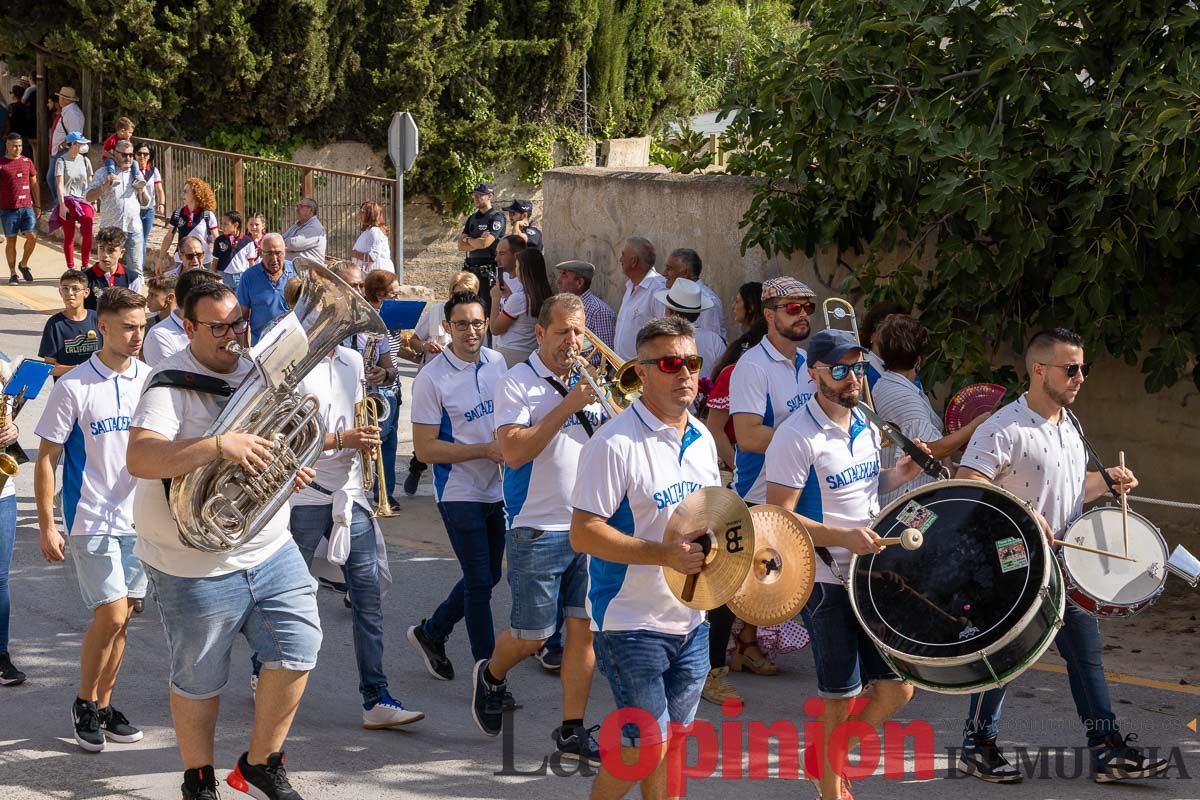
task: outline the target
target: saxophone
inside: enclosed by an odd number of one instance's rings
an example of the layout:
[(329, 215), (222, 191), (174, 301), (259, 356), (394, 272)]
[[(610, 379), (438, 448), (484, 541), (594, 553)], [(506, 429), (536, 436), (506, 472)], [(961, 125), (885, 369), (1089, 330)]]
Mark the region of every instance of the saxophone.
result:
[[(15, 477), (18, 473), (19, 461), (5, 449), (0, 449), (0, 490), (2, 490), (9, 479)], [(9, 419), (9, 403), (14, 399), (6, 394), (0, 394), (0, 428), (7, 426)]]
[(226, 553), (245, 545), (273, 517), (293, 493), (294, 480), (300, 469), (314, 465), (324, 446), (326, 429), (317, 397), (296, 392), (298, 383), (345, 338), (359, 333), (384, 334), (386, 327), (374, 309), (340, 278), (317, 262), (297, 259), (297, 267), (305, 270), (301, 291), (290, 313), (296, 316), (309, 342), (305, 353), (284, 368), (278, 380), (242, 346), (232, 341), (227, 348), (252, 361), (254, 368), (205, 435), (210, 436), (236, 431), (249, 431), (273, 442), (272, 460), (264, 471), (251, 474), (235, 463), (220, 459), (174, 480), (168, 501), (184, 545), (206, 552)]

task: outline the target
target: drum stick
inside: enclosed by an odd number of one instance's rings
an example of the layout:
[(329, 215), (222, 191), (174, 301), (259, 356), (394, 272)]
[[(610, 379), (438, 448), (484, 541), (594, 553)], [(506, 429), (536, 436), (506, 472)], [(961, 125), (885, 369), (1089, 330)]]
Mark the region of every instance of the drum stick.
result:
[[(1127, 492), (1122, 492), (1120, 496), (1121, 500), (1124, 554), (1128, 556), (1128, 507)], [(1119, 465), (1123, 472), (1125, 469), (1125, 455), (1124, 451), (1119, 451)]]
[(1061, 540), (1055, 540), (1054, 544), (1061, 547), (1066, 547), (1122, 560), (1131, 561), (1135, 561), (1135, 559), (1112, 552), (1073, 543)]

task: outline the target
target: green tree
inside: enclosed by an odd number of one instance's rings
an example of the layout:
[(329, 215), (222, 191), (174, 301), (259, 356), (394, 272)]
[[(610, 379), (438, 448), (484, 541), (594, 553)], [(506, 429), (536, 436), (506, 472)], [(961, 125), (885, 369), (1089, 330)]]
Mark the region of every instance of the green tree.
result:
[[(1103, 350), (1142, 366), (1149, 392), (1171, 384), (1193, 367), (1200, 339), (1200, 274), (1194, 261), (1200, 248), (1200, 171), (1187, 147), (1200, 127), (1200, 31), (1196, 6), (1172, 1), (1117, 4), (1077, 0), (962, 3), (897, 0), (888, 3), (808, 2), (800, 46), (773, 48), (730, 103), (741, 109), (735, 126), (744, 152), (731, 163), (733, 171), (767, 177), (745, 217), (744, 247), (757, 245), (774, 254), (837, 247), (848, 275), (843, 288), (872, 302), (888, 296), (916, 304), (933, 337), (928, 379), (965, 381), (990, 375), (997, 355), (1020, 347), (1032, 330), (1054, 324), (1082, 332), (1093, 355)], [(925, 253), (933, 254), (931, 269), (920, 262)]]

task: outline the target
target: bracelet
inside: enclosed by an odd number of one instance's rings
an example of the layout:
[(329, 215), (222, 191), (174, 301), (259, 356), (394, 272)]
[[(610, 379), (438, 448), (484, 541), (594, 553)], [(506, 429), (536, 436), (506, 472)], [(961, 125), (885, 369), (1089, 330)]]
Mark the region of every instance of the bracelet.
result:
[(215, 441), (218, 461), (219, 460), (223, 459), (223, 452), (221, 439), (221, 435), (217, 434), (215, 437)]
[(339, 450), (343, 449), (342, 436), (342, 431), (336, 431), (334, 435), (335, 441), (335, 449)]

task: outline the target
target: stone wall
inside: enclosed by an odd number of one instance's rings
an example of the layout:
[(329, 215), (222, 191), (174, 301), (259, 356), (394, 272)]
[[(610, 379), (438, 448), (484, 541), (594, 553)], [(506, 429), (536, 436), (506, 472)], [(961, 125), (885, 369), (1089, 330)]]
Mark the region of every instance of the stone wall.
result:
[[(735, 327), (729, 316), (737, 289), (746, 280), (760, 280), (780, 274), (794, 275), (812, 286), (820, 298), (829, 297), (842, 276), (833, 254), (769, 258), (757, 247), (742, 255), (740, 221), (752, 200), (756, 179), (716, 174), (687, 176), (647, 171), (620, 171), (591, 168), (562, 168), (546, 173), (543, 183), (545, 248), (548, 265), (577, 257), (593, 262), (598, 269), (594, 289), (615, 308), (619, 305), (625, 281), (616, 258), (622, 239), (637, 234), (655, 243), (660, 266), (672, 248), (687, 246), (697, 250), (704, 262), (703, 278), (724, 301), (730, 331)], [(1112, 359), (1101, 359), (1078, 402), (1078, 413), (1101, 456), (1114, 465), (1120, 448), (1142, 482), (1139, 493), (1153, 497), (1200, 503), (1200, 414), (1200, 394), (1188, 380), (1155, 395), (1146, 395), (1139, 372)], [(1200, 553), (1200, 513), (1141, 504), (1136, 510), (1167, 530), (1168, 538)]]

